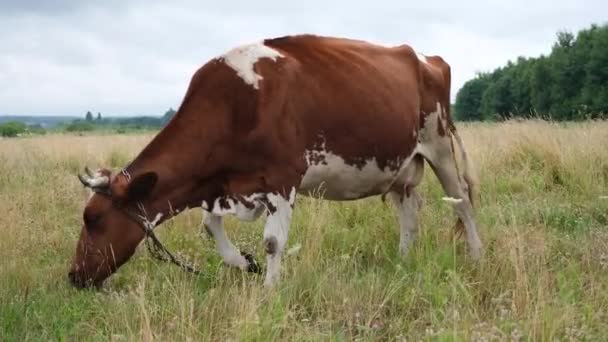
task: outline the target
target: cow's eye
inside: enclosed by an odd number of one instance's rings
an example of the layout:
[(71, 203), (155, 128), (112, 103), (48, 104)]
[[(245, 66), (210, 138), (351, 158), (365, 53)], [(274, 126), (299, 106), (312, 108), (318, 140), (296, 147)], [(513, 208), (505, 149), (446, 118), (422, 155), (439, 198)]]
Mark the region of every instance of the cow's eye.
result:
[(99, 221), (101, 217), (101, 215), (96, 215), (85, 211), (83, 218), (85, 225), (88, 228), (93, 228)]

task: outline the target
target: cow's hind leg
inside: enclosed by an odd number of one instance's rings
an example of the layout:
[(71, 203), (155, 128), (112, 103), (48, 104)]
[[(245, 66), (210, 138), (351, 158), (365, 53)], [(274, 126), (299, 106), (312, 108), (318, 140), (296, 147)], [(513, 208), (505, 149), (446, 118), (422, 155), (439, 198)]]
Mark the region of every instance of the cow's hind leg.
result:
[(203, 221), (203, 226), (209, 235), (213, 237), (215, 241), (217, 250), (225, 264), (239, 268), (250, 272), (259, 273), (260, 269), (257, 263), (251, 254), (241, 253), (238, 250), (229, 239), (223, 227), (223, 218), (221, 216), (206, 212)]
[(456, 213), (464, 225), (471, 256), (474, 260), (481, 258), (482, 246), (477, 231), (473, 213), (473, 208), (469, 197), (465, 190), (466, 186), (460, 180), (449, 133), (449, 132), (443, 136), (436, 135), (419, 146), (420, 152), (430, 164), (441, 184), (446, 195), (454, 199), (453, 206)]
[(406, 257), (412, 245), (416, 238), (418, 231), (417, 215), (421, 203), (421, 199), (415, 188), (422, 181), (424, 166), (424, 161), (421, 156), (416, 156), (410, 163), (405, 172), (404, 186), (390, 192), (389, 196), (395, 207), (400, 227), (400, 238), (399, 249), (402, 257)]
[(396, 209), (397, 214), (400, 227), (400, 237), (399, 250), (402, 257), (406, 257), (409, 253), (411, 247), (417, 236), (418, 231), (417, 222), (417, 216), (419, 205), (419, 196), (415, 189), (411, 189), (408, 195), (402, 193), (390, 192), (389, 195)]
[(292, 188), (290, 193), (286, 195), (278, 194), (267, 194), (267, 205), (268, 215), (264, 230), (264, 244), (267, 255), (267, 270), (264, 285), (271, 288), (278, 280), (280, 276), (281, 265), (281, 261), (287, 241), (295, 197), (296, 189)]

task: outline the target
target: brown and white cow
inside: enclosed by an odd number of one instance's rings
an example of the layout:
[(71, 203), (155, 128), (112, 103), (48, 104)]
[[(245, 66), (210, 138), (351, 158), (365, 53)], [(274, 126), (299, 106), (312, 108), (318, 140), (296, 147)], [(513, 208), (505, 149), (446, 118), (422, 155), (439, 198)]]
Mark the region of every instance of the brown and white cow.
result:
[[(439, 57), (423, 57), (407, 45), (384, 47), (362, 41), (306, 35), (277, 38), (236, 48), (202, 66), (193, 76), (183, 101), (175, 116), (122, 172), (111, 174), (106, 169), (80, 179), (97, 192), (89, 200), (84, 211), (84, 222), (69, 276), (75, 286), (98, 285), (131, 257), (144, 235), (136, 220), (126, 213), (137, 205), (159, 224), (174, 212), (201, 206), (206, 212), (203, 224), (216, 241), (217, 249), (226, 264), (247, 270), (249, 262), (228, 239), (222, 226), (222, 216), (232, 214), (243, 220), (254, 220), (265, 212), (267, 216), (263, 236), (267, 259), (265, 285), (272, 285), (278, 280), (296, 194), (320, 194), (327, 200), (354, 200), (387, 193), (396, 207), (401, 229), (400, 250), (405, 255), (415, 237), (418, 200), (415, 188), (421, 180), (425, 160), (430, 164), (451, 201), (464, 228), (472, 257), (479, 258), (482, 248), (474, 224), (471, 196), (473, 184), (465, 151), (450, 117), (450, 67)], [(464, 161), (462, 173), (458, 171), (452, 138), (459, 144)]]

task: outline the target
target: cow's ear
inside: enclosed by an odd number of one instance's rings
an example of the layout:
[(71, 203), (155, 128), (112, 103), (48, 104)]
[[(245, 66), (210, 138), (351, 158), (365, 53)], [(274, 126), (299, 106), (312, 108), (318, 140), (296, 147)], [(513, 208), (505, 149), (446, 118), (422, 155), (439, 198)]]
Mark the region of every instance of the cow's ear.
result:
[(128, 200), (133, 201), (137, 201), (142, 200), (148, 196), (152, 191), (158, 180), (158, 175), (154, 172), (146, 172), (146, 173), (139, 175), (132, 179), (128, 186), (127, 191), (127, 196)]

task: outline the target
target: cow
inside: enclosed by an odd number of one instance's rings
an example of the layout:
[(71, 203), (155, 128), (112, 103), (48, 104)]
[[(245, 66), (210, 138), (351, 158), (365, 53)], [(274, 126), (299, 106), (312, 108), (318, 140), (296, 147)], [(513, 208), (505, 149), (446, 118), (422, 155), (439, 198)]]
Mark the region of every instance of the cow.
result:
[[(360, 40), (312, 35), (296, 35), (269, 39), (237, 47), (207, 62), (194, 73), (176, 114), (127, 166), (118, 172), (102, 169), (79, 176), (83, 184), (94, 191), (85, 206), (80, 236), (68, 276), (76, 287), (98, 286), (132, 256), (145, 235), (142, 224), (153, 227), (188, 208), (201, 207), (205, 213), (203, 225), (215, 241), (217, 250), (225, 264), (245, 270), (252, 268), (252, 259), (240, 252), (227, 237), (222, 224), (224, 215), (233, 215), (246, 222), (266, 214), (263, 241), (266, 257), (265, 286), (272, 287), (278, 281), (296, 196), (315, 196), (334, 201), (349, 201), (374, 196), (388, 197), (396, 209), (400, 230), (399, 251), (406, 256), (416, 236), (419, 199), (416, 187), (421, 181), (426, 160), (438, 178), (463, 228), (472, 258), (480, 259), (482, 247), (476, 228), (472, 203), (476, 187), (470, 162), (450, 114), (450, 67), (441, 57), (420, 55), (409, 45), (383, 46)], [(454, 141), (459, 145), (460, 167), (457, 161)]]

